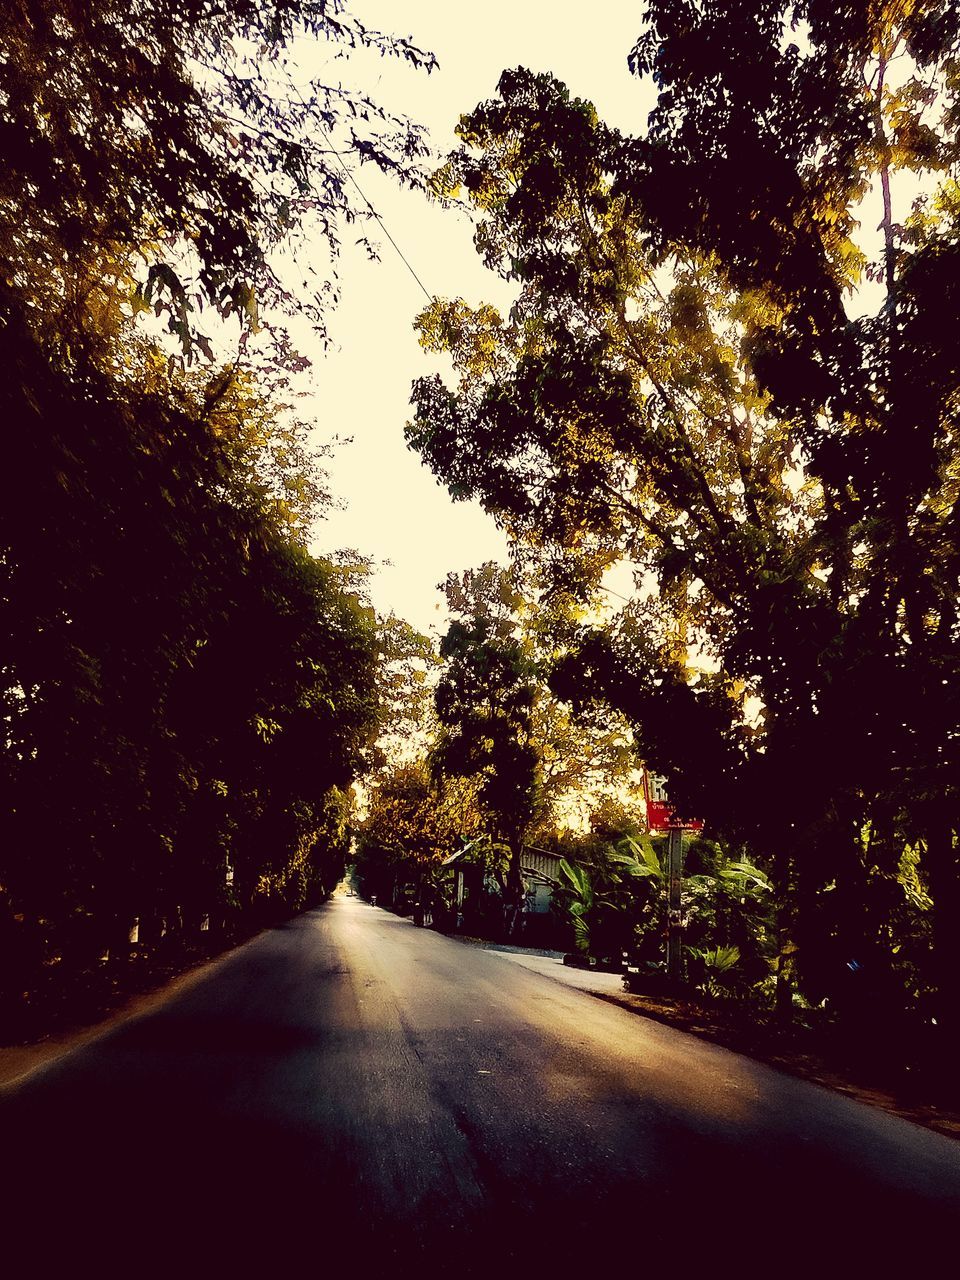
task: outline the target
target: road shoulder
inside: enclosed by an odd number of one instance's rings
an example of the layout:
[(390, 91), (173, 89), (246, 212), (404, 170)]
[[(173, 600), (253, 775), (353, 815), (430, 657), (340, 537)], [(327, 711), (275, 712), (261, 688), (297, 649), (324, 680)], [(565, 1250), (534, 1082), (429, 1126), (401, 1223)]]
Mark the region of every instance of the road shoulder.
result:
[(565, 966), (560, 952), (525, 951), (520, 948), (460, 939), (470, 945), (480, 945), (505, 960), (625, 1009), (762, 1062), (788, 1075), (807, 1080), (960, 1141), (960, 1109), (902, 1097), (890, 1090), (858, 1079), (816, 1053), (774, 1045), (765, 1046), (743, 1029), (727, 1023), (716, 1012), (700, 1007), (691, 1001), (667, 999), (635, 994), (624, 990), (622, 975)]

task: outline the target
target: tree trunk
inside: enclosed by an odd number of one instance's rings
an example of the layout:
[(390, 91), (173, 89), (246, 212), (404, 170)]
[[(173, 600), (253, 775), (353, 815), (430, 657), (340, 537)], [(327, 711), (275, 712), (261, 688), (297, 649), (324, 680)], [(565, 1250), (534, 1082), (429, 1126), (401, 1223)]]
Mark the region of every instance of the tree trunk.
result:
[(521, 921), (521, 913), (525, 890), (522, 874), (521, 862), (523, 845), (520, 839), (510, 841), (510, 856), (505, 887), (505, 926), (507, 937), (513, 939), (518, 935)]

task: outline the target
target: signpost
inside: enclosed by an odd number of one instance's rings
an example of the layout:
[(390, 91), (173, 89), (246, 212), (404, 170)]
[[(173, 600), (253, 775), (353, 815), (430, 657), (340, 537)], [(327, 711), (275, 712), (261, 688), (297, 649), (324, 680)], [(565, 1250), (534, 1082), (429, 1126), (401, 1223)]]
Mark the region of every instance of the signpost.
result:
[(682, 933), (683, 929), (681, 891), (683, 855), (683, 827), (673, 824), (668, 830), (667, 871), (667, 917), (666, 966), (668, 979), (672, 982), (679, 981), (683, 975)]
[(646, 806), (648, 827), (651, 833), (668, 833), (666, 877), (667, 900), (666, 967), (667, 977), (673, 982), (679, 982), (683, 975), (683, 927), (682, 904), (683, 831), (701, 831), (704, 823), (700, 820), (679, 821), (675, 816), (673, 806), (666, 798), (663, 779), (649, 774), (644, 769), (644, 795)]

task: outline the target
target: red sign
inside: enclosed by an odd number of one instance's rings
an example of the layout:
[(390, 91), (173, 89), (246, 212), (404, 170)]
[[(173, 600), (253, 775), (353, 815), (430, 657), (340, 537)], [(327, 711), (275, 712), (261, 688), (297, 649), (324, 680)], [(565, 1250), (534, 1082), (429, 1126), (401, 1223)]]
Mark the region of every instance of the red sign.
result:
[(674, 806), (666, 800), (648, 800), (646, 805), (648, 826), (651, 831), (668, 831), (670, 828), (695, 831), (703, 830), (703, 820), (695, 820), (679, 821), (674, 818)]

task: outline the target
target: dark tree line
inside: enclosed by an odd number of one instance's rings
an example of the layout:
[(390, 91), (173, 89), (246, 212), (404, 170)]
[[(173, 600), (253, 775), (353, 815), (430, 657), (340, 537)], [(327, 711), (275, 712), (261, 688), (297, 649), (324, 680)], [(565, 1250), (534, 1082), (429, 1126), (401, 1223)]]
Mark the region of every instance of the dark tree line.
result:
[[(126, 957), (136, 927), (141, 949), (237, 921), (242, 929), (319, 900), (340, 878), (349, 841), (350, 784), (367, 766), (380, 725), (388, 644), (345, 564), (308, 555), (303, 543), (324, 491), (298, 425), (276, 392), (301, 361), (277, 321), (285, 309), (305, 308), (321, 326), (335, 277), (325, 267), (299, 299), (283, 287), (273, 250), (285, 245), (288, 265), (305, 236), (321, 236), (332, 262), (343, 227), (356, 219), (337, 148), (415, 182), (420, 133), (367, 99), (315, 78), (305, 88), (294, 63), (298, 38), (370, 46), (428, 67), (433, 61), (410, 44), (365, 30), (339, 3), (219, 4), (212, 0), (136, 0), (131, 4), (22, 1), (0, 15), (0, 345), (4, 366), (0, 411), (5, 446), (0, 507), (0, 944), (0, 997), (12, 1018), (56, 974)], [(138, 325), (140, 312), (154, 312), (153, 329)]]
[[(339, 588), (335, 569), (290, 544), (266, 514), (234, 506), (224, 495), (229, 478), (224, 447), (198, 422), (155, 396), (121, 397), (92, 369), (80, 384), (50, 364), (7, 308), (3, 416), (10, 434), (3, 511), (4, 719), (3, 833), (5, 906), (27, 931), (43, 919), (51, 937), (85, 938), (95, 950), (125, 938), (136, 916), (146, 936), (152, 917), (173, 926), (275, 893), (293, 907), (335, 879), (339, 850), (325, 812), (332, 788), (346, 788), (360, 765), (375, 720), (376, 635), (371, 613)], [(319, 839), (324, 857), (308, 872), (307, 856)]]

